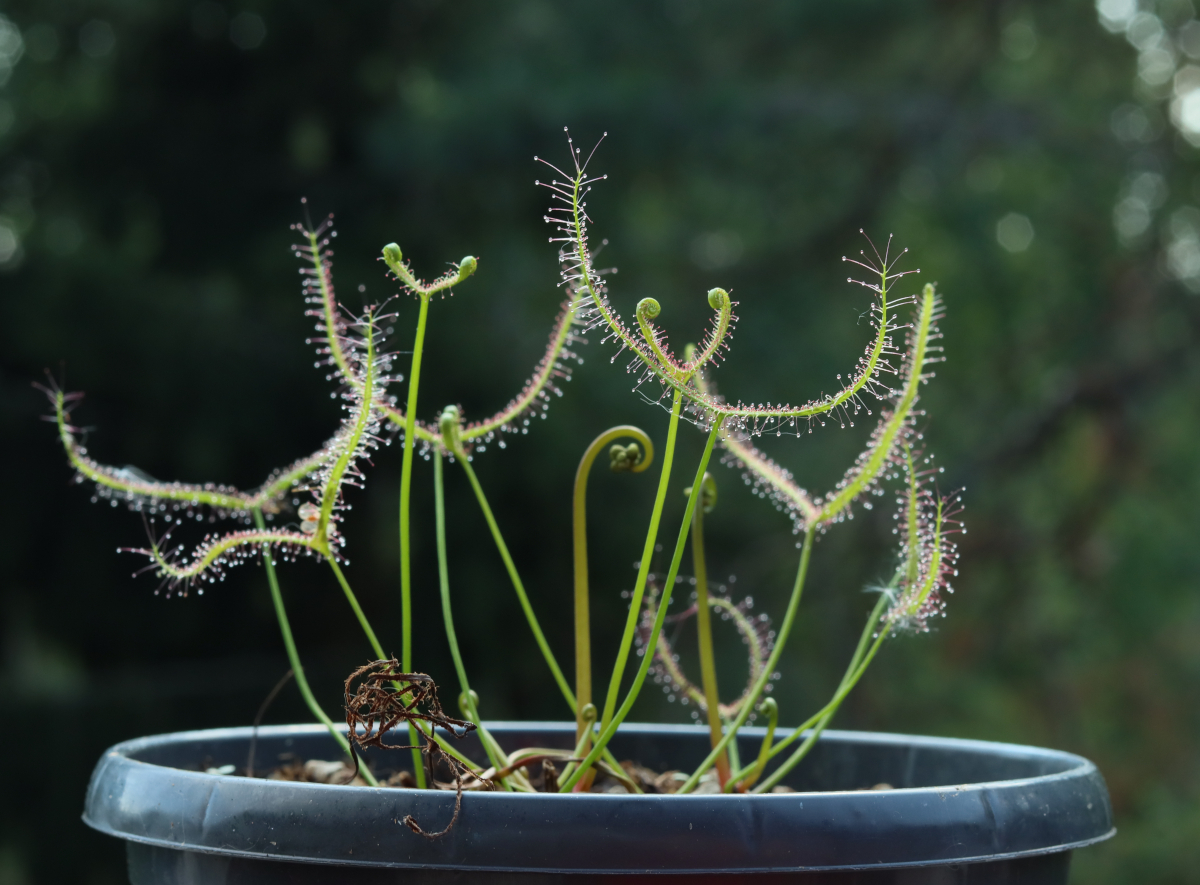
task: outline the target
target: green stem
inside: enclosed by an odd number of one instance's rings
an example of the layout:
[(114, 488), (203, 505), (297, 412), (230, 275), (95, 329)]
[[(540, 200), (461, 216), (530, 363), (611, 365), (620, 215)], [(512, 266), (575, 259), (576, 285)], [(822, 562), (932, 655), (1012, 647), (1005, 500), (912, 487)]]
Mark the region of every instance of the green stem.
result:
[(457, 640), (451, 607), (446, 544), (443, 469), (443, 457), (439, 449), (434, 454), (435, 525), (440, 591), (444, 624), (453, 661), (460, 685), (460, 691), (469, 696), (470, 687)]
[[(765, 780), (752, 791), (756, 793), (767, 792), (792, 770), (807, 754), (828, 723), (836, 713), (842, 702), (865, 672), (890, 630), (890, 624), (885, 624), (854, 674), (852, 679), (840, 686), (833, 698), (819, 714), (820, 720), (801, 746)], [(795, 732), (800, 733), (803, 727)]]
[[(862, 660), (867, 650), (876, 626), (878, 625), (885, 609), (892, 599), (887, 592), (882, 592), (865, 624), (855, 651), (835, 692), (835, 697), (857, 674)], [(828, 704), (811, 717), (789, 735), (770, 749), (769, 758), (773, 758), (800, 736), (805, 729), (812, 726), (827, 710)]]
[[(601, 733), (606, 732), (613, 717), (620, 686), (640, 617), (643, 598), (657, 538), (660, 520), (668, 489), (682, 403), (682, 394), (677, 389), (674, 394), (659, 484), (644, 544), (638, 573), (630, 604), (625, 628), (611, 678), (601, 719)], [(652, 659), (655, 646), (651, 644), (647, 649), (647, 654)]]
[(373, 650), (379, 660), (385, 660), (389, 658), (382, 647), (359, 604), (344, 574), (335, 560), (332, 556), (328, 556), (327, 561), (333, 571)]
[[(329, 554), (327, 561), (332, 569), (374, 652), (379, 660), (387, 660), (390, 656), (385, 653), (346, 578), (333, 556)], [(424, 763), (419, 750), (413, 749), (414, 774), (418, 789), (425, 789)], [(418, 743), (418, 732), (411, 720), (408, 724), (410, 743), (415, 747)]]
[(583, 709), (592, 703), (592, 682), (590, 636), (590, 613), (587, 538), (587, 482), (594, 460), (606, 446), (623, 437), (634, 437), (643, 447), (644, 451), (637, 463), (623, 467), (631, 472), (642, 472), (650, 466), (654, 457), (653, 443), (643, 431), (631, 425), (621, 425), (607, 430), (597, 436), (587, 448), (579, 463), (575, 479), (573, 497), (574, 610), (575, 648), (575, 678), (577, 741), (585, 742), (590, 736), (595, 716), (585, 723)]
[(720, 752), (733, 739), (752, 711), (771, 676), (775, 671), (794, 622), (803, 590), (810, 560), (815, 531), (815, 527), (811, 523), (805, 534), (799, 567), (784, 619), (779, 629), (775, 645), (764, 669), (749, 692), (733, 723), (728, 727), (720, 742), (677, 792), (686, 793), (694, 789), (704, 771), (713, 765)]
[[(766, 698), (760, 708), (760, 712), (765, 712), (768, 717), (768, 726), (757, 759), (752, 765), (739, 769), (723, 787), (725, 792), (732, 792), (735, 787), (743, 792), (757, 782), (761, 776), (770, 757), (770, 753), (778, 722), (778, 705), (773, 698)], [(730, 745), (736, 746), (736, 741)]]
[[(594, 728), (597, 712), (594, 704), (588, 703), (581, 711), (580, 718), (583, 728), (583, 733), (577, 737), (577, 743), (571, 754), (572, 759), (582, 758), (589, 750)], [(576, 762), (568, 762), (559, 778), (570, 778), (576, 767)], [(590, 785), (585, 781), (579, 781), (577, 792), (585, 791)]]
[[(901, 580), (907, 576), (911, 583), (916, 559), (916, 524), (914, 511), (917, 501), (918, 489), (912, 465), (910, 446), (905, 442), (903, 446), (909, 475), (908, 542), (908, 559), (900, 564), (893, 578), (883, 590), (864, 626), (854, 653), (832, 699), (820, 710), (792, 731), (790, 735), (769, 749), (767, 758), (773, 758), (803, 734), (809, 727), (818, 726), (786, 764), (786, 770), (781, 774), (777, 773), (757, 791), (769, 789), (804, 757), (849, 692), (861, 677), (892, 626), (885, 623), (872, 645), (872, 636)], [(733, 779), (737, 782), (752, 772), (751, 768), (736, 771)], [(762, 772), (762, 766), (758, 765), (746, 786), (752, 785)]]
[[(763, 772), (766, 762), (777, 755), (830, 712), (832, 701), (792, 731), (790, 735), (772, 746), (770, 740), (765, 741), (758, 762), (753, 766), (737, 770), (731, 778), (732, 784), (742, 783), (742, 790), (754, 785)], [(855, 651), (835, 692), (835, 698), (851, 680), (856, 680), (863, 657), (867, 650), (875, 627), (880, 621), (884, 610), (891, 600), (887, 592), (883, 592), (868, 618)], [(903, 570), (902, 565), (888, 589), (894, 588)], [(775, 708), (773, 723), (769, 730), (768, 738), (773, 732), (777, 719), (777, 708)]]
[(557, 684), (569, 706), (574, 709), (576, 705), (575, 697), (552, 652), (536, 618), (526, 592), (486, 497), (468, 458), (460, 455), (457, 459), (466, 473), (519, 600), (520, 604), (544, 658), (552, 673)]
[[(603, 752), (607, 744), (624, 720), (639, 694), (655, 655), (655, 651), (664, 621), (692, 522), (702, 491), (702, 482), (718, 433), (721, 416), (717, 416), (710, 431), (691, 491), (662, 593), (651, 634), (646, 644), (640, 665), (625, 699), (607, 726), (602, 729), (592, 749), (571, 778), (560, 786), (560, 792), (568, 792)], [(664, 470), (670, 447), (669, 441), (667, 453), (664, 457)]]
[[(464, 706), (467, 719), (475, 725), (479, 735), (480, 742), (492, 766), (498, 771), (509, 765), (508, 757), (496, 740), (484, 726), (475, 701), (476, 696), (473, 692), (468, 694), (468, 703)], [(507, 791), (515, 791), (514, 787), (506, 777), (494, 779)]]
[[(479, 776), (484, 773), (484, 768), (457, 750), (449, 740), (438, 734), (436, 728), (417, 725), (417, 729), (425, 738), (438, 744), (441, 750), (461, 763), (474, 775)], [(498, 779), (505, 789), (511, 791), (534, 792), (531, 788), (515, 787), (509, 784), (507, 779)], [(501, 758), (505, 758), (504, 754), (500, 751)]]
[[(709, 606), (703, 523), (704, 519), (704, 506), (697, 506), (692, 523), (692, 549), (697, 598), (697, 623), (701, 672), (711, 744), (715, 747), (720, 742), (723, 731), (719, 708), (719, 697), (712, 636), (711, 613)], [(717, 757), (716, 763), (720, 785), (724, 787), (729, 778), (730, 770), (728, 755), (723, 753)]]
[[(738, 742), (736, 738), (727, 743), (725, 750), (729, 757), (730, 766), (735, 770), (741, 767), (741, 765)], [(722, 717), (723, 728), (730, 728), (730, 717)]]
[(471, 689), (457, 640), (451, 605), (446, 544), (443, 456), (438, 448), (434, 455), (435, 523), (440, 592), (444, 624), (454, 665), (459, 681), (461, 694), (465, 701), (464, 707), (469, 719), (475, 724), (480, 733), (481, 742), (492, 764), (499, 770), (507, 763), (497, 755), (499, 749), (490, 735), (482, 725), (475, 702), (475, 696)]
[[(576, 707), (575, 697), (544, 636), (520, 578), (483, 490), (465, 454), (461, 451), (455, 454), (467, 475), (505, 566), (536, 641), (568, 706), (574, 711)], [(606, 749), (604, 754), (606, 761), (619, 769), (619, 764)]]
[[(412, 672), (411, 530), (410, 523), (412, 471), (416, 437), (415, 428), (423, 344), (426, 329), (429, 301), (429, 295), (418, 291), (420, 304), (410, 369), (405, 421), (399, 511), (400, 572), (402, 615), (402, 668), (404, 672)], [(424, 788), (424, 773), (420, 752), (414, 748), (412, 755), (418, 786)], [(415, 726), (409, 722), (410, 744), (418, 744)]]
[[(349, 741), (321, 708), (313, 695), (302, 666), (285, 608), (274, 565), (269, 548), (264, 547), (262, 553), (272, 600), (289, 661), (297, 685), (305, 702), (313, 716), (325, 726), (335, 741), (347, 756), (351, 755)], [(364, 764), (359, 770), (366, 781), (373, 786), (379, 786), (378, 781)], [(262, 531), (265, 527), (261, 511), (256, 508), (252, 511), (256, 526)]]

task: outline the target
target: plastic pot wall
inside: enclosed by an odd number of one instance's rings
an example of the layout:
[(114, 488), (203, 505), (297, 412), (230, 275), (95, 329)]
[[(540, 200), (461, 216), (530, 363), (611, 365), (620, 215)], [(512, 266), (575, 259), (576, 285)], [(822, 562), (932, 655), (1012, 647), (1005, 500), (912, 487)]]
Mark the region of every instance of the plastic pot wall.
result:
[[(464, 794), (460, 820), (445, 837), (428, 841), (398, 822), (410, 813), (428, 830), (441, 829), (453, 814), (454, 792), (335, 786), (204, 774), (206, 767), (246, 764), (252, 730), (245, 728), (182, 733), (128, 741), (106, 751), (92, 776), (83, 819), (92, 827), (127, 840), (132, 885), (274, 885), (487, 882), (667, 882), (754, 877), (759, 882), (850, 883), (1067, 883), (1070, 852), (1114, 834), (1105, 782), (1093, 764), (1073, 754), (1008, 744), (858, 732), (827, 732), (785, 782), (795, 793), (758, 795)], [(656, 770), (691, 769), (707, 755), (708, 733), (702, 726), (627, 725), (613, 738), (612, 751)], [(260, 769), (280, 758), (338, 758), (337, 747), (319, 725), (259, 728), (255, 755)], [(506, 749), (528, 746), (572, 747), (574, 723), (495, 723), (488, 726)], [(406, 752), (371, 753), (372, 768), (380, 773), (405, 767), (412, 757)], [(742, 758), (754, 756), (763, 730), (744, 728), (739, 737)], [(473, 735), (460, 742), (465, 753), (483, 759)], [(870, 790), (881, 782), (895, 789)]]

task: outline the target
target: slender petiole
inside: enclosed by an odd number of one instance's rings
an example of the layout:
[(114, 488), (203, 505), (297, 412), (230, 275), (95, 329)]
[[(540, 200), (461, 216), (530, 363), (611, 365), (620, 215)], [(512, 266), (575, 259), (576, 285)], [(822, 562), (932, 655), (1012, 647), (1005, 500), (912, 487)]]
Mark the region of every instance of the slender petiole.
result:
[(604, 751), (608, 742), (624, 720), (640, 692), (652, 662), (677, 576), (693, 517), (699, 501), (702, 480), (708, 465), (721, 423), (719, 414), (713, 422), (688, 500), (652, 630), (640, 665), (625, 699), (607, 726), (602, 729), (595, 742), (594, 746), (575, 773), (560, 786), (560, 792), (570, 791), (573, 786)]
[[(411, 361), (405, 419), (399, 507), (399, 532), (402, 621), (402, 667), (405, 672), (412, 672), (411, 534), (410, 530), (412, 469), (416, 438), (415, 431), (415, 419), (417, 407), (422, 353), (428, 313), (429, 296), (419, 293), (419, 313)], [(425, 788), (424, 768), (419, 750), (414, 749), (411, 754), (419, 788)], [(409, 722), (410, 744), (417, 744), (415, 726)]]
[[(269, 547), (263, 547), (262, 554), (273, 604), (294, 678), (304, 700), (313, 716), (326, 727), (333, 738), (346, 755), (350, 756), (350, 746), (348, 740), (321, 708), (313, 695), (302, 666), (287, 615)], [(370, 785), (379, 786), (378, 781), (364, 764), (359, 772)], [(261, 512), (257, 508), (252, 511), (255, 523), (260, 531), (266, 527)]]
[[(383, 660), (389, 657), (384, 651), (344, 574), (333, 556), (329, 555), (326, 560), (333, 571), (373, 650), (379, 660)], [(414, 750), (414, 774), (418, 789), (425, 789), (424, 763), (419, 750)], [(416, 727), (410, 721), (409, 726), (410, 742), (418, 745)]]
[[(542, 653), (568, 706), (574, 711), (576, 707), (575, 697), (546, 641), (495, 518), (461, 441), (458, 408), (451, 406), (444, 410), (439, 422), (443, 442), (463, 467), (477, 499), (518, 597), (520, 604)], [(604, 759), (619, 770), (619, 764), (607, 750)]]
[(492, 511), (476, 475), (467, 457), (459, 455), (458, 460), (466, 474), (474, 492), (519, 600), (520, 604), (544, 658), (552, 673), (557, 684), (568, 704), (573, 710), (576, 706), (575, 697), (552, 652), (536, 618), (524, 587)]
[[(829, 703), (769, 750), (768, 759), (776, 756), (811, 727), (815, 729), (788, 761), (783, 774), (773, 774), (771, 780), (762, 789), (766, 789), (776, 783), (806, 755), (825, 726), (836, 712), (841, 702), (861, 677), (892, 625), (885, 624), (875, 633), (885, 610), (894, 600), (894, 595), (902, 578), (910, 584), (916, 580), (919, 554), (916, 511), (919, 504), (919, 487), (909, 444), (905, 440), (902, 444), (909, 482), (906, 514), (907, 558), (900, 564), (890, 583), (881, 589), (880, 597), (867, 620), (854, 653), (843, 677)], [(739, 771), (734, 779), (741, 778), (745, 772)], [(876, 641), (871, 644), (873, 635)]]
[[(719, 696), (712, 635), (711, 614), (709, 603), (704, 538), (704, 516), (716, 506), (716, 484), (711, 474), (705, 472), (702, 484), (700, 505), (696, 507), (692, 523), (692, 546), (694, 574), (696, 583), (698, 640), (703, 689), (712, 746), (716, 746), (721, 740), (723, 728), (719, 708)], [(719, 782), (724, 789), (730, 774), (730, 762), (727, 754), (723, 752), (716, 760)]]
[[(478, 711), (478, 695), (473, 691), (469, 691), (460, 695), (460, 705), (467, 719), (475, 725), (479, 734), (481, 744), (493, 767), (498, 770), (505, 768), (509, 765), (508, 756), (483, 724), (482, 719)], [(505, 777), (494, 778), (505, 790), (513, 791), (514, 787)]]
[(734, 722), (730, 725), (719, 743), (677, 792), (686, 793), (694, 789), (703, 773), (712, 766), (720, 753), (736, 736), (739, 729), (745, 722), (776, 668), (794, 622), (802, 595), (809, 565), (816, 527), (811, 523), (805, 534), (798, 571), (783, 621), (778, 631), (776, 643), (764, 669), (749, 692)]
[[(802, 745), (764, 781), (752, 791), (755, 793), (767, 792), (792, 770), (807, 754), (837, 710), (842, 702), (865, 672), (890, 630), (891, 624), (884, 624), (862, 661), (850, 680), (839, 687), (833, 698), (820, 713), (820, 718)], [(797, 729), (797, 734), (804, 729)]]
[[(845, 685), (856, 678), (863, 658), (869, 646), (876, 627), (879, 623), (885, 609), (891, 600), (887, 587), (880, 597), (868, 618), (855, 651), (840, 683), (834, 693), (835, 698)], [(769, 750), (769, 758), (773, 758), (799, 737), (804, 730), (810, 727), (826, 713), (829, 708), (829, 703)]]
[[(577, 743), (571, 755), (573, 759), (580, 759), (589, 751), (597, 713), (595, 705), (588, 702), (580, 711), (580, 720), (583, 725), (583, 734), (577, 737)], [(572, 761), (565, 766), (560, 778), (570, 778), (576, 768), (576, 762)], [(577, 782), (575, 792), (584, 792), (589, 785), (586, 778)]]
[[(778, 722), (778, 703), (772, 698), (768, 697), (764, 700), (759, 709), (768, 716), (768, 723), (767, 730), (761, 745), (759, 755), (753, 764), (744, 769), (740, 769), (723, 787), (724, 792), (732, 792), (735, 788), (743, 792), (755, 784), (761, 776), (770, 757), (770, 753)], [(730, 746), (736, 746), (735, 740)]]
[(462, 693), (470, 693), (470, 687), (458, 643), (451, 609), (446, 544), (443, 468), (443, 457), (439, 449), (434, 455), (435, 528), (440, 590), (443, 616), (449, 646)]
[(607, 430), (597, 436), (587, 448), (578, 466), (574, 485), (573, 506), (574, 601), (575, 653), (575, 678), (577, 740), (585, 744), (575, 755), (586, 751), (595, 715), (586, 724), (582, 711), (592, 703), (589, 582), (588, 569), (586, 503), (588, 477), (594, 460), (605, 447), (623, 437), (633, 437), (639, 442), (625, 448), (615, 444), (610, 453), (612, 457), (611, 469), (615, 472), (644, 472), (654, 460), (654, 444), (643, 431), (631, 425), (621, 425)]
[(355, 595), (339, 565), (332, 556), (328, 556), (326, 560), (332, 569), (374, 652), (380, 661), (389, 657), (384, 651), (378, 639), (360, 606)]
[[(736, 737), (729, 741), (725, 748), (725, 752), (728, 753), (731, 768), (735, 770), (741, 768), (741, 765), (738, 742)], [(722, 717), (722, 722), (723, 728), (727, 728), (731, 727), (731, 722), (730, 717)]]
[(411, 574), (411, 533), (410, 529), (411, 509), (411, 488), (413, 461), (415, 448), (415, 417), (417, 408), (422, 354), (427, 321), (429, 298), (423, 295), (419, 298), (420, 306), (411, 361), (404, 433), (404, 446), (402, 462), (399, 514), (402, 620), (402, 665), (406, 673), (411, 670), (412, 644)]
[(444, 624), (452, 657), (459, 682), (464, 711), (480, 732), (481, 742), (491, 761), (497, 769), (505, 766), (498, 754), (498, 747), (482, 724), (478, 713), (475, 694), (471, 689), (457, 640), (450, 599), (445, 520), (443, 456), (439, 448), (434, 454), (435, 523), (440, 592)]
[[(432, 295), (466, 279), (476, 270), (476, 259), (470, 256), (465, 257), (453, 273), (449, 273), (430, 284), (423, 284), (415, 278), (405, 263), (399, 246), (392, 242), (383, 249), (383, 257), (388, 266), (408, 289), (418, 295), (419, 311), (410, 366), (408, 391), (405, 416), (399, 511), (399, 527), (402, 624), (402, 646), (401, 663), (405, 672), (412, 672), (411, 544), (411, 489), (413, 460), (417, 435), (416, 418), (424, 338), (426, 331), (429, 302)], [(423, 781), (419, 751), (413, 749), (413, 758), (419, 785)], [(410, 743), (416, 744), (417, 728), (409, 722)]]
[[(844, 696), (843, 691), (847, 685), (855, 682), (862, 674), (862, 661), (869, 648), (876, 626), (880, 621), (884, 610), (891, 600), (888, 591), (894, 587), (902, 572), (898, 571), (895, 579), (881, 594), (880, 599), (869, 616), (862, 632), (859, 642), (843, 677), (837, 688), (832, 699), (823, 707), (798, 726), (785, 738), (767, 749), (766, 757), (768, 762), (804, 734), (806, 730), (816, 725), (823, 719), (834, 712)], [(757, 767), (757, 765), (737, 770), (731, 780), (735, 783), (740, 782), (757, 769), (755, 778), (743, 784), (743, 788), (749, 788), (762, 773), (763, 769)]]
[(668, 490), (683, 396), (677, 389), (674, 394), (659, 484), (649, 524), (627, 619), (610, 682), (601, 719), (601, 733), (606, 731), (613, 717), (623, 675), (641, 614), (642, 603), (653, 555), (663, 508)]

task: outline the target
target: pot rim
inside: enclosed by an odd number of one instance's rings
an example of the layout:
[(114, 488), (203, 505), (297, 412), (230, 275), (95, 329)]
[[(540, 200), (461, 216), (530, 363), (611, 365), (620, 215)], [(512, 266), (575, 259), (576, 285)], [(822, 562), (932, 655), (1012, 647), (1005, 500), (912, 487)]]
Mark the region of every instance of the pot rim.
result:
[[(453, 810), (454, 793), (262, 780), (173, 768), (136, 757), (191, 747), (194, 759), (202, 746), (245, 746), (253, 728), (238, 727), (149, 736), (118, 743), (101, 757), (90, 785), (83, 821), (93, 828), (133, 842), (211, 854), (339, 865), (553, 873), (574, 872), (742, 873), (893, 868), (995, 861), (1067, 851), (1108, 839), (1114, 834), (1106, 786), (1094, 764), (1079, 755), (1025, 745), (886, 733), (826, 730), (816, 746), (907, 754), (909, 769), (938, 755), (964, 754), (1043, 770), (1041, 774), (936, 786), (900, 786), (888, 791), (837, 790), (766, 794), (675, 795), (466, 793), (456, 828), (440, 840), (427, 841), (396, 822), (409, 812), (429, 830), (443, 827)], [(627, 741), (708, 742), (705, 726), (630, 723), (617, 733)], [(497, 738), (535, 733), (574, 743), (574, 722), (485, 722)], [(259, 726), (259, 746), (281, 740), (329, 740), (323, 725)], [(742, 728), (739, 737), (757, 744), (766, 729)]]

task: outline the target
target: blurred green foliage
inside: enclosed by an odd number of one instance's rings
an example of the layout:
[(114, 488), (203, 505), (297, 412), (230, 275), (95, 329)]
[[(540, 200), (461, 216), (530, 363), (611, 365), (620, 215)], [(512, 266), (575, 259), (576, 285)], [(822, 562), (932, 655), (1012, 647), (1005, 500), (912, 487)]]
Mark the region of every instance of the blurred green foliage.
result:
[[(3, 804), (0, 814), (0, 883), (122, 882), (121, 848), (77, 821), (88, 771), (104, 745), (143, 733), (248, 722), (286, 665), (259, 570), (242, 568), (207, 596), (165, 600), (112, 549), (142, 539), (136, 516), (95, 506), (73, 485), (31, 383), (47, 367), (89, 398), (77, 411), (96, 457), (162, 477), (255, 485), (273, 468), (318, 446), (339, 416), (311, 352), (288, 228), (302, 210), (339, 213), (336, 278), (348, 306), (393, 294), (375, 256), (394, 239), (430, 278), (463, 253), (481, 255), (478, 277), (432, 309), (423, 418), (456, 401), (473, 417), (502, 406), (530, 371), (561, 296), (533, 154), (565, 159), (564, 124), (584, 146), (608, 132), (594, 167), (610, 175), (589, 203), (621, 310), (652, 294), (678, 344), (701, 335), (709, 286), (726, 286), (740, 303), (741, 323), (717, 380), (724, 393), (764, 402), (806, 398), (834, 386), (868, 340), (863, 293), (845, 284), (840, 257), (892, 233), (945, 296), (947, 363), (927, 391), (927, 439), (969, 507), (958, 590), (937, 633), (890, 643), (834, 725), (1038, 743), (1083, 753), (1099, 764), (1111, 787), (1120, 836), (1075, 858), (1076, 882), (1200, 882), (1200, 519), (1200, 368), (1193, 240), (1200, 182), (1196, 150), (1168, 119), (1186, 97), (1153, 64), (1185, 65), (1190, 1), (1126, 3), (1078, 2), (791, 2), (504, 3), (109, 0), (8, 0), (0, 33), (0, 386), (8, 469), (3, 517)], [(634, 421), (660, 439), (666, 416), (634, 395), (612, 350), (592, 341), (574, 381), (528, 437), (476, 459), (559, 659), (570, 659), (569, 489), (576, 459), (596, 431)], [(451, 564), (459, 631), (486, 716), (565, 718), (460, 475), (450, 474)], [(834, 686), (870, 601), (859, 589), (890, 571), (891, 517), (883, 507), (833, 531), (818, 547), (805, 612), (777, 690), (784, 724), (804, 718)], [(777, 616), (796, 557), (787, 523), (723, 471), (721, 508), (708, 519), (711, 568)], [(603, 668), (615, 644), (652, 482), (623, 475), (592, 481), (596, 666)], [(398, 451), (384, 450), (348, 525), (351, 579), (382, 634), (399, 635), (395, 540)], [(304, 563), (281, 571), (299, 642), (323, 702), (335, 709), (342, 676), (368, 652), (327, 573)], [(829, 488), (864, 440), (860, 426), (766, 443), (811, 489)], [(417, 665), (449, 682), (427, 520), (417, 531)], [(686, 721), (688, 711), (657, 696), (640, 701), (637, 717)], [(428, 465), (418, 464), (415, 513), (432, 515)], [(305, 720), (299, 700), (284, 693), (267, 721)], [(719, 636), (729, 689), (737, 682), (738, 641)], [(414, 305), (403, 303), (394, 347), (407, 348)]]

